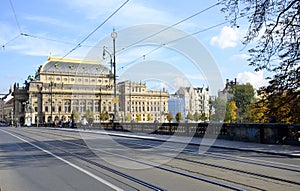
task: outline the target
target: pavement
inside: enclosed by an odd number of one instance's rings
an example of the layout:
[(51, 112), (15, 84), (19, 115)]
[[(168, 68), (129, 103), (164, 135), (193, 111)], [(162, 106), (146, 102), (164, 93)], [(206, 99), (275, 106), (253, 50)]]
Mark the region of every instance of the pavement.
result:
[(58, 128), (52, 128), (52, 129), (68, 131), (87, 132), (113, 136), (122, 137), (151, 140), (154, 141), (168, 141), (178, 143), (188, 143), (194, 145), (206, 146), (215, 148), (219, 148), (235, 150), (253, 152), (263, 153), (267, 154), (285, 156), (297, 158), (300, 158), (300, 146), (285, 145), (275, 144), (264, 144), (249, 142), (236, 141), (219, 139), (203, 138), (196, 137), (196, 138), (181, 136), (160, 135), (156, 134), (134, 133), (130, 132), (110, 131), (90, 129), (80, 129)]

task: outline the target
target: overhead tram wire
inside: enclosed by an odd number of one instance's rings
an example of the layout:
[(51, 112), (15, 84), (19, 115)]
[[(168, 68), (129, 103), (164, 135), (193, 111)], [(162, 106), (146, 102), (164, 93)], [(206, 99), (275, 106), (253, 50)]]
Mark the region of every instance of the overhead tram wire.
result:
[(20, 37), (22, 33), (21, 29), (16, 13), (13, 5), (12, 0), (9, 0), (10, 4), (10, 6), (12, 10), (14, 16), (15, 22), (16, 22), (19, 33), (18, 35), (17, 35), (13, 38), (9, 40), (1, 46), (3, 47), (1, 48), (5, 49), (6, 45), (15, 40), (19, 37)]
[(3, 50), (4, 50), (7, 45), (8, 44), (15, 40), (21, 36), (21, 34), (19, 34), (17, 35), (13, 38), (9, 40), (4, 44), (1, 46)]
[(213, 7), (217, 6), (222, 2), (218, 2), (202, 10), (197, 12), (192, 15), (185, 18), (169, 26), (168, 26), (161, 30), (146, 37), (134, 43), (129, 45), (122, 49), (116, 52), (118, 53), (119, 51), (121, 52), (129, 48), (142, 42), (159, 34), (184, 22), (185, 22), (190, 19), (213, 8)]
[[(33, 35), (26, 33), (21, 33), (22, 36), (33, 38), (38, 39), (50, 41), (59, 43), (69, 45), (77, 45), (74, 43), (63, 41), (58, 40), (44, 37), (35, 35)], [(81, 46), (90, 47), (94, 47), (92, 46), (83, 45)]]
[(9, 0), (11, 6), (14, 16), (17, 26), (19, 30), (20, 35), (22, 33), (21, 29), (17, 16), (13, 5), (12, 0)]
[[(144, 58), (144, 60), (146, 56), (156, 51), (161, 48), (167, 46), (165, 45), (169, 44), (182, 40), (191, 36), (197, 35), (198, 34), (212, 29), (223, 25), (232, 22), (229, 20), (217, 24), (210, 27), (205, 28), (190, 34), (184, 36), (170, 41), (165, 43), (162, 43), (157, 47), (153, 49), (139, 57), (135, 59), (123, 66), (118, 69), (123, 69), (128, 66), (135, 63), (136, 62), (140, 59)], [(239, 17), (236, 19), (240, 19), (247, 16), (253, 14), (251, 13), (247, 14), (246, 14)]]
[(98, 26), (90, 33), (81, 41), (73, 48), (66, 54), (60, 59), (62, 59), (69, 55), (70, 54), (78, 48), (82, 46), (82, 42), (83, 43), (92, 35), (100, 28), (111, 18), (124, 6), (130, 1), (128, 0), (127, 0), (117, 9), (108, 17)]

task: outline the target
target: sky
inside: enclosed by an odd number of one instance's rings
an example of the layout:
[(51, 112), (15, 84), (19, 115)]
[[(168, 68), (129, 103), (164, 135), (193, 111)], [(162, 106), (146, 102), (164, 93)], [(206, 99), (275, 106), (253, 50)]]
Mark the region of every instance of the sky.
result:
[[(9, 88), (16, 82), (22, 84), (29, 75), (34, 75), (39, 66), (46, 63), (48, 56), (85, 59), (97, 59), (103, 64), (109, 66), (109, 59), (102, 58), (103, 46), (107, 47), (108, 52), (113, 53), (112, 39), (110, 35), (113, 30), (117, 31), (116, 46), (117, 75), (119, 80), (129, 79), (147, 82), (152, 89), (166, 88), (172, 91), (181, 86), (191, 85), (195, 87), (210, 86), (213, 94), (223, 87), (227, 78), (233, 81), (236, 77), (239, 83), (250, 83), (256, 88), (266, 84), (264, 71), (254, 72), (254, 68), (248, 66), (248, 57), (247, 48), (241, 42), (246, 32), (248, 25), (246, 18), (238, 21), (239, 27), (231, 27), (229, 23), (225, 23), (225, 14), (220, 11), (221, 5), (214, 6), (218, 1), (205, 0), (201, 1), (197, 0), (174, 1), (170, 0), (122, 0), (31, 0), (0, 0), (0, 43), (1, 47), (0, 54), (0, 93), (8, 93)], [(214, 81), (218, 80), (218, 85), (214, 85)], [(122, 7), (114, 14), (119, 7)]]

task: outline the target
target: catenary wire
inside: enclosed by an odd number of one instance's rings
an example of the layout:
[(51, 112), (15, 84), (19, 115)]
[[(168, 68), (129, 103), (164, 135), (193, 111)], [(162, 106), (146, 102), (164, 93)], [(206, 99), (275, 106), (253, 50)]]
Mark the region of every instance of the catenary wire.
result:
[(22, 33), (21, 29), (17, 16), (13, 5), (12, 0), (9, 0), (11, 8), (13, 12), (16, 23), (20, 34), (21, 33)]
[(2, 46), (3, 49), (5, 49), (6, 45), (12, 42), (21, 36), (21, 34), (16, 35), (14, 38), (13, 38), (9, 40), (4, 44)]
[[(124, 48), (122, 48), (119, 52), (123, 51), (129, 48), (142, 42), (159, 34), (170, 29), (171, 28), (176, 26), (184, 22), (185, 22), (190, 19), (199, 15), (200, 14), (205, 12), (211, 9), (216, 6), (217, 6), (222, 2), (218, 2), (202, 10), (195, 13), (194, 14), (187, 17), (169, 26), (168, 26), (161, 30), (146, 37), (137, 41), (132, 44), (129, 45)], [(118, 54), (118, 51), (117, 52)]]
[(98, 26), (90, 33), (81, 41), (73, 48), (66, 54), (60, 59), (62, 59), (69, 55), (70, 54), (78, 48), (82, 46), (82, 42), (83, 43), (91, 36), (100, 28), (111, 18), (123, 7), (130, 1), (128, 0), (127, 0), (118, 8), (108, 17)]
[[(231, 20), (228, 20), (206, 28), (204, 29), (202, 29), (193, 33), (185, 35), (185, 36), (175, 39), (165, 43), (161, 43), (158, 47), (156, 47), (148, 52), (131, 61), (125, 65), (117, 69), (123, 69), (128, 66), (135, 63), (136, 62), (140, 59), (145, 59), (146, 56), (156, 51), (161, 48), (167, 46), (165, 45), (169, 44), (182, 40), (191, 36), (197, 35), (198, 34), (212, 29), (223, 25), (231, 22)], [(244, 17), (248, 16), (253, 13), (248, 13), (250, 14), (243, 15), (237, 18), (238, 19), (240, 19)]]

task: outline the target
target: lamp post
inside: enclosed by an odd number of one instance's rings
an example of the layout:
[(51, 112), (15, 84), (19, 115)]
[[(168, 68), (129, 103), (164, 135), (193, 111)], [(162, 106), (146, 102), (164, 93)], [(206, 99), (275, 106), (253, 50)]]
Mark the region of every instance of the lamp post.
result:
[[(117, 107), (116, 105), (118, 101), (117, 97), (116, 96), (116, 63), (115, 48), (115, 43), (117, 36), (117, 34), (114, 29), (113, 32), (112, 31), (111, 36), (113, 40), (113, 58), (114, 74), (114, 101), (113, 99), (114, 105), (114, 109), (113, 122), (113, 124), (116, 119), (116, 107)], [(115, 128), (114, 125), (113, 128)]]
[(111, 55), (109, 51), (108, 51), (104, 45), (103, 50), (103, 58), (105, 58), (105, 53), (108, 53), (110, 57), (111, 70), (112, 72), (112, 66), (114, 71), (113, 73), (114, 87), (114, 96), (113, 100), (114, 106), (114, 112), (112, 121), (113, 123), (113, 128), (115, 128), (114, 123), (114, 122), (116, 119), (116, 115), (117, 105), (116, 105), (118, 101), (116, 94), (116, 66), (115, 45), (116, 40), (117, 36), (117, 34), (114, 29), (113, 32), (112, 31), (111, 36), (113, 40), (113, 54)]
[(101, 129), (101, 125), (102, 111), (102, 107), (101, 109), (102, 105), (102, 90), (100, 85), (100, 101), (99, 105), (100, 117), (100, 127)]

